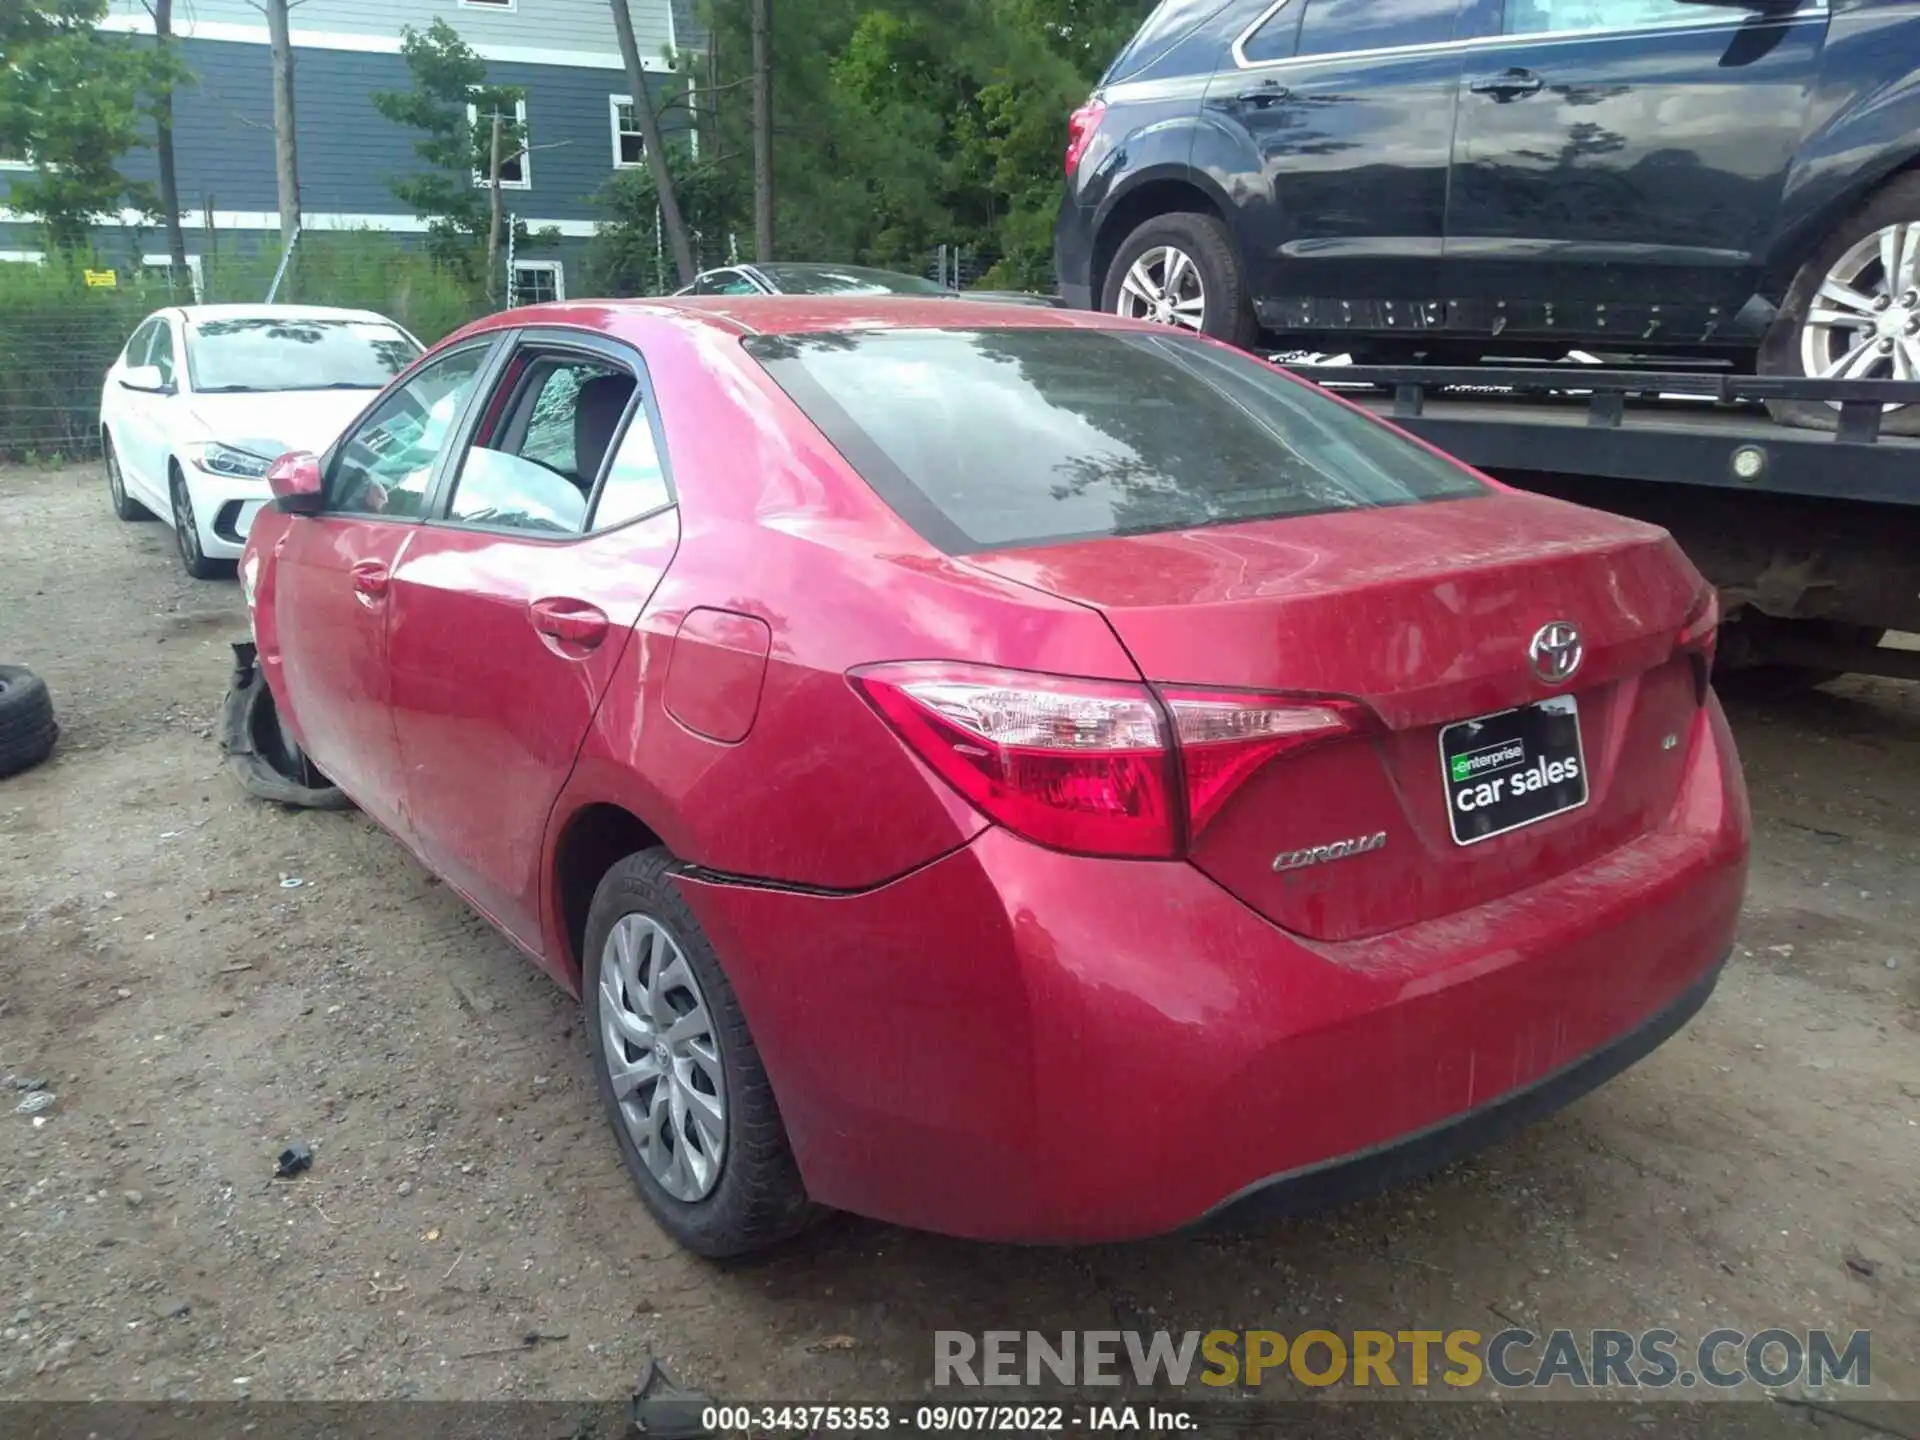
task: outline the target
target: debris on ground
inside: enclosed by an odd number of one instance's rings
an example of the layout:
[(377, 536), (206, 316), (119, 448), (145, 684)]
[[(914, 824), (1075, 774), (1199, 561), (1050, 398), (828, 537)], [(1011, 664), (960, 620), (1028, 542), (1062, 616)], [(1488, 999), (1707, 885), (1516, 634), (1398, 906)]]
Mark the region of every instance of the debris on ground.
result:
[(712, 1433), (703, 1424), (703, 1413), (712, 1407), (712, 1400), (704, 1393), (682, 1387), (649, 1355), (633, 1394), (631, 1413), (634, 1427), (639, 1434), (664, 1440), (703, 1440)]
[(274, 1173), (276, 1178), (286, 1179), (294, 1177), (311, 1168), (314, 1158), (310, 1147), (303, 1142), (295, 1141), (278, 1154)]
[(494, 1347), (463, 1353), (459, 1358), (470, 1359), (521, 1353), (535, 1348), (544, 1343), (556, 1343), (565, 1341), (570, 1337), (565, 1333), (547, 1333), (536, 1331), (529, 1331), (522, 1335), (517, 1345)]
[(50, 1108), (56, 1101), (55, 1092), (42, 1089), (31, 1092), (15, 1106), (16, 1113), (27, 1115), (36, 1115)]

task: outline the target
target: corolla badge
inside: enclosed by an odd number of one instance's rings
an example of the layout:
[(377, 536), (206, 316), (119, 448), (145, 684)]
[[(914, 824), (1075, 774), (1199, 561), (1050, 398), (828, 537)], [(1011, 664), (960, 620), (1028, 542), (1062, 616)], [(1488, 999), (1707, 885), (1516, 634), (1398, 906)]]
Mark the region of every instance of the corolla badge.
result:
[(1584, 655), (1584, 645), (1578, 628), (1569, 621), (1553, 621), (1541, 627), (1532, 638), (1529, 649), (1529, 657), (1534, 672), (1541, 681), (1551, 684), (1559, 684), (1570, 680), (1579, 668)]
[(1282, 852), (1272, 861), (1272, 869), (1277, 872), (1284, 872), (1367, 853), (1383, 848), (1386, 842), (1386, 832), (1380, 831), (1323, 845)]

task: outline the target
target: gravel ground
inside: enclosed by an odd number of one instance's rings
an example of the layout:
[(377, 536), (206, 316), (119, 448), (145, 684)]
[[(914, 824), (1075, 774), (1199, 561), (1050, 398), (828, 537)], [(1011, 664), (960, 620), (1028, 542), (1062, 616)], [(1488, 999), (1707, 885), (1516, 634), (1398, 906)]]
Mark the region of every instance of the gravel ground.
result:
[[(1920, 1399), (1920, 944), (1920, 687), (1860, 679), (1733, 716), (1755, 796), (1757, 854), (1741, 948), (1708, 1009), (1654, 1057), (1563, 1114), (1429, 1181), (1330, 1215), (1251, 1233), (1072, 1251), (979, 1247), (841, 1217), (770, 1260), (718, 1267), (681, 1255), (653, 1228), (631, 1192), (598, 1112), (575, 1005), (359, 815), (286, 812), (247, 800), (221, 770), (212, 728), (245, 617), (236, 585), (186, 580), (162, 525), (116, 523), (94, 470), (0, 471), (0, 660), (34, 665), (51, 683), (64, 733), (51, 763), (0, 783), (0, 1076), (0, 1196), (0, 1398), (607, 1398), (627, 1392), (647, 1355), (716, 1395), (839, 1399), (919, 1396), (929, 1376), (935, 1328), (1502, 1328), (1510, 1319), (1538, 1326), (1872, 1328), (1875, 1393)], [(293, 1139), (312, 1143), (313, 1169), (292, 1183), (271, 1179), (275, 1155)], [(57, 1097), (37, 1118), (12, 1112), (33, 1080)]]

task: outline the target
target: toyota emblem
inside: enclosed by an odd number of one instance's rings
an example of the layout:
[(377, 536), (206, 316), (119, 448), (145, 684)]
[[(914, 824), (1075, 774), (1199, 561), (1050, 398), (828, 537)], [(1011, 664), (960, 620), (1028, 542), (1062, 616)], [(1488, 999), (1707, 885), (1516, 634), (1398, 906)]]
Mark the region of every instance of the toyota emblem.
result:
[(1578, 628), (1569, 621), (1555, 621), (1542, 626), (1533, 637), (1528, 651), (1533, 671), (1540, 680), (1549, 684), (1562, 684), (1571, 679), (1577, 671), (1583, 659), (1584, 647)]

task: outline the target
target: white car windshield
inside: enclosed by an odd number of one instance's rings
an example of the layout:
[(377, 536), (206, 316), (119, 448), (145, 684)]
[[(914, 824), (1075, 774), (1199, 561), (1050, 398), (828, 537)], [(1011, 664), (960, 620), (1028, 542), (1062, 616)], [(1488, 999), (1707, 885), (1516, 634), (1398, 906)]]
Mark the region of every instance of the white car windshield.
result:
[(419, 355), (420, 347), (394, 326), (371, 320), (300, 317), (259, 316), (201, 321), (189, 327), (186, 334), (187, 365), (194, 391), (205, 393), (338, 389), (380, 389)]

